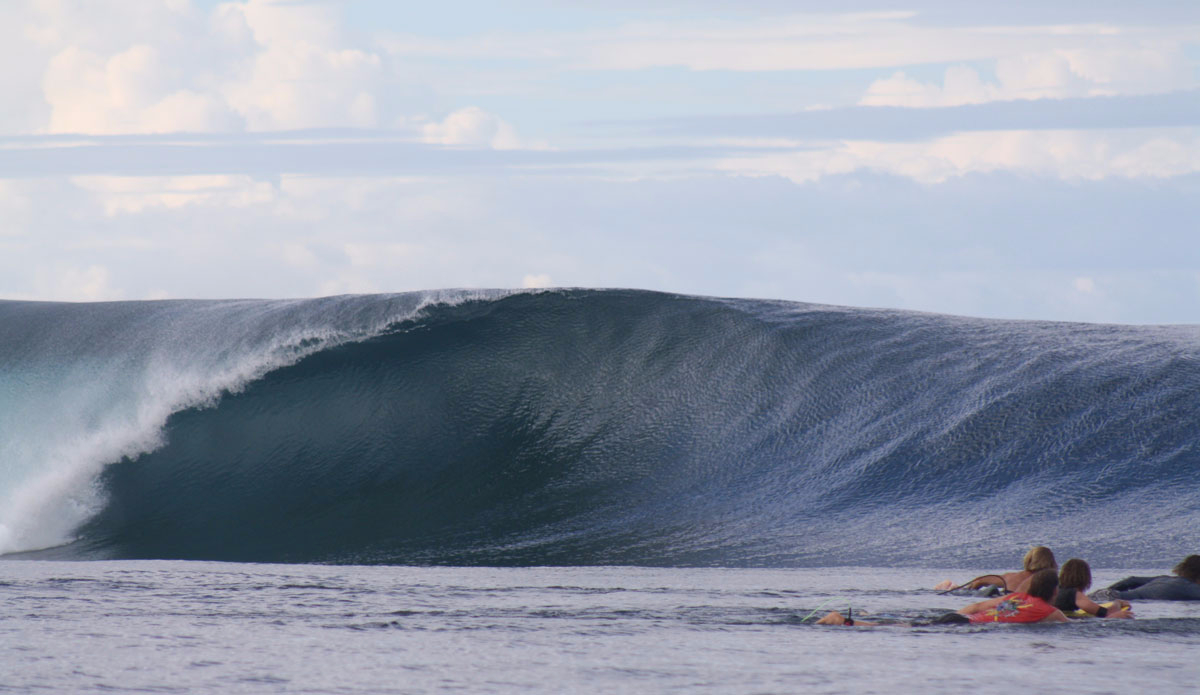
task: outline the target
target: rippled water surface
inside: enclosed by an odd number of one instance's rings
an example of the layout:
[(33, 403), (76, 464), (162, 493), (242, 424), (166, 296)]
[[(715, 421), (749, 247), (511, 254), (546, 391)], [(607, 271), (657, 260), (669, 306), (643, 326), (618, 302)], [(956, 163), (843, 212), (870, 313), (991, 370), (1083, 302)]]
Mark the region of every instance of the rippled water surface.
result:
[[(164, 561), (78, 562), (0, 561), (0, 692), (58, 692), (551, 693), (699, 692), (706, 693), (1038, 692), (1042, 693), (1193, 692), (1200, 673), (1200, 605), (1166, 602), (1137, 604), (1135, 621), (1081, 621), (1059, 626), (907, 627), (846, 628), (814, 626), (815, 616), (852, 605), (856, 616), (909, 620), (951, 610), (970, 600), (924, 589), (942, 578), (967, 578), (972, 570), (798, 569), (794, 570), (595, 568), (434, 568), (239, 564)], [(1098, 585), (1144, 570), (1098, 570)]]

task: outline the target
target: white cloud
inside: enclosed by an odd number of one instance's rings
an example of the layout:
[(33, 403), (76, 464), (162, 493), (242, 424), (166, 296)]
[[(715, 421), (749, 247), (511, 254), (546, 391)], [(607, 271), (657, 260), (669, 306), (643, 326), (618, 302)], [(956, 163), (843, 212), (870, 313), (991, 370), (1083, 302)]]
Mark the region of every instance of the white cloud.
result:
[(376, 93), (384, 87), (385, 77), (380, 56), (365, 51), (316, 43), (303, 37), (284, 37), (277, 31), (258, 32), (258, 24), (269, 23), (273, 13), (251, 14), (250, 24), (261, 44), (250, 69), (226, 90), (230, 103), (245, 117), (250, 130), (290, 129), (339, 126), (374, 127), (380, 124)]
[(952, 66), (946, 70), (943, 84), (922, 83), (909, 77), (904, 72), (897, 72), (889, 78), (878, 80), (871, 84), (859, 103), (863, 105), (879, 106), (934, 107), (983, 103), (1001, 98), (1002, 90), (998, 85), (985, 83), (974, 69), (967, 66)]
[(381, 292), (380, 287), (368, 278), (358, 274), (342, 272), (338, 274), (336, 278), (321, 282), (314, 296), (327, 296), (345, 294), (365, 294)]
[(512, 126), (495, 116), (477, 107), (471, 106), (452, 112), (439, 122), (429, 123), (422, 127), (423, 141), (437, 144), (483, 146), (499, 149), (514, 149), (522, 146)]
[(219, 11), (220, 27), (236, 36), (246, 28), (254, 38), (253, 54), (248, 67), (239, 71), (223, 91), (234, 108), (245, 117), (249, 130), (262, 130), (341, 126), (374, 127), (380, 123), (377, 94), (386, 88), (387, 76), (380, 56), (373, 52), (352, 46), (343, 34), (336, 5), (312, 3), (279, 3), (268, 0), (250, 0), (243, 4), (224, 5)]
[(0, 238), (25, 235), (29, 233), (28, 225), (31, 217), (32, 208), (31, 201), (25, 196), (20, 193), (16, 184), (2, 180), (0, 180)]
[[(834, 285), (842, 285), (843, 293), (857, 293), (862, 297), (871, 297), (864, 303), (880, 306), (906, 307), (958, 315), (980, 315), (1004, 318), (1042, 318), (1098, 322), (1121, 322), (1125, 307), (1098, 291), (1096, 281), (1086, 277), (1071, 279), (1069, 273), (1028, 270), (1011, 272), (998, 271), (988, 272), (853, 272), (826, 280)], [(1139, 273), (1112, 278), (1112, 282), (1129, 284), (1146, 283), (1150, 278)]]
[(954, 65), (945, 70), (941, 84), (916, 80), (901, 72), (872, 83), (858, 103), (875, 106), (936, 107), (983, 103), (998, 100), (1059, 98), (1127, 94), (1147, 94), (1194, 87), (1196, 82), (1190, 62), (1176, 44), (1152, 47), (1122, 46), (1108, 50), (1082, 49), (1044, 51), (999, 57), (995, 62), (995, 81), (986, 81), (972, 66)]
[(281, 252), (282, 258), (287, 265), (303, 269), (309, 269), (316, 268), (319, 264), (319, 259), (315, 253), (303, 244), (295, 243), (287, 243), (283, 245)]
[(230, 210), (272, 201), (278, 193), (270, 183), (255, 180), (248, 176), (198, 175), (193, 176), (159, 177), (86, 176), (73, 177), (72, 181), (81, 189), (94, 194), (102, 203), (106, 215), (110, 217), (122, 214), (136, 214), (152, 208), (179, 208), (191, 205), (219, 206)]
[(54, 133), (91, 133), (95, 134), (193, 132), (230, 130), (240, 128), (241, 119), (217, 94), (203, 94), (187, 89), (175, 89), (176, 80), (154, 47), (140, 43), (108, 58), (74, 47), (65, 48), (50, 60), (43, 82), (43, 92), (51, 111), (46, 131)]
[[(583, 70), (635, 70), (681, 66), (690, 70), (771, 71), (866, 69), (926, 64), (1016, 60), (1056, 54), (1071, 62), (1074, 72), (1097, 83), (1117, 81), (1141, 94), (1137, 71), (1152, 71), (1177, 88), (1195, 83), (1180, 46), (1200, 39), (1200, 26), (1115, 26), (1099, 24), (1024, 26), (941, 26), (922, 23), (914, 12), (845, 13), (799, 14), (742, 19), (682, 18), (624, 23), (615, 29), (517, 34), (494, 33), (450, 39), (392, 35), (381, 41), (388, 53), (399, 58), (537, 60)], [(1113, 80), (1119, 71), (1130, 79)], [(1149, 91), (1165, 88), (1161, 83)]]
[(28, 10), (15, 3), (0, 3), (0, 95), (0, 132), (31, 132), (40, 126), (47, 117), (48, 109), (41, 93), (42, 68), (48, 58), (48, 51), (36, 41), (28, 24)]
[(1200, 137), (1190, 129), (1134, 129), (1119, 131), (1008, 131), (960, 133), (923, 142), (846, 141), (799, 152), (730, 158), (715, 164), (719, 170), (749, 175), (780, 175), (797, 182), (809, 182), (828, 176), (864, 170), (892, 173), (932, 184), (968, 174), (1003, 171), (1066, 179), (1096, 180), (1113, 177), (1164, 178), (1200, 171)]
[(553, 286), (551, 278), (548, 274), (530, 274), (524, 276), (521, 286), (526, 289), (545, 288)]
[(35, 291), (34, 295), (37, 299), (59, 301), (104, 301), (124, 298), (124, 292), (112, 286), (109, 271), (104, 265), (94, 264), (84, 267), (56, 264), (51, 266), (42, 266), (36, 270), (34, 279)]
[[(0, 238), (0, 289), (6, 298), (89, 299), (172, 297), (296, 296), (459, 287), (618, 286), (732, 296), (758, 296), (992, 316), (1145, 321), (1193, 320), (1200, 302), (1195, 276), (1196, 254), (1184, 223), (1195, 180), (1058, 182), (1037, 176), (975, 176), (930, 186), (863, 172), (798, 186), (774, 178), (704, 176), (614, 181), (568, 177), (471, 177), (467, 179), (391, 180), (285, 177), (270, 195), (256, 196), (262, 183), (243, 177), (189, 180), (159, 179), (7, 182), (7, 188), (37, 211), (37, 233)], [(105, 211), (122, 208), (129, 196), (152, 198), (196, 192), (185, 204), (129, 206), (112, 218)], [(1095, 293), (1081, 292), (1078, 277), (1092, 280)], [(1128, 227), (1143, 224), (1135, 241)]]
[[(376, 32), (352, 33), (342, 27), (343, 3), (248, 0), (201, 6), (182, 0), (122, 0), (89, 4), (78, 0), (30, 0), (0, 8), (0, 60), (22, 68), (0, 71), (0, 88), (14, 97), (0, 106), (0, 132), (142, 133), (252, 131), (322, 127), (372, 127), (413, 122), (412, 114), (458, 106), (483, 94), (527, 94), (536, 91), (523, 67), (519, 77), (502, 67), (454, 67), (452, 58), (538, 61), (558, 75), (598, 69), (637, 70), (675, 65), (694, 70), (770, 71), (899, 67), (921, 63), (993, 63), (995, 76), (981, 76), (979, 67), (953, 65), (939, 82), (923, 82), (901, 71), (871, 85), (861, 99), (864, 104), (945, 105), (1046, 96), (1160, 92), (1196, 86), (1196, 75), (1182, 47), (1200, 39), (1200, 28), (1189, 26), (1114, 27), (1101, 25), (1010, 27), (926, 25), (911, 12), (794, 15), (746, 19), (698, 18), (629, 22), (604, 30), (541, 31), (525, 34), (482, 33), (454, 39), (415, 36), (386, 38)], [(511, 124), (472, 105), (420, 128), (425, 141), (502, 148), (543, 146), (526, 138), (519, 140)], [(620, 21), (637, 14), (615, 11), (610, 17)], [(508, 76), (491, 85), (494, 75)]]
[(412, 262), (418, 254), (418, 249), (410, 244), (393, 242), (380, 244), (354, 243), (346, 244), (343, 249), (352, 266), (370, 267), (374, 266), (399, 267)]
[[(373, 127), (380, 123), (380, 98), (391, 79), (377, 53), (352, 45), (342, 33), (338, 9), (334, 5), (253, 0), (219, 5), (205, 16), (183, 0), (85, 4), (45, 1), (26, 4), (24, 11), (12, 11), (12, 22), (29, 24), (28, 41), (48, 56), (41, 63), (36, 54), (25, 57), (23, 73), (36, 74), (50, 114), (37, 130), (54, 133), (151, 133), (262, 130), (334, 126)], [(28, 132), (14, 112), (4, 125)]]

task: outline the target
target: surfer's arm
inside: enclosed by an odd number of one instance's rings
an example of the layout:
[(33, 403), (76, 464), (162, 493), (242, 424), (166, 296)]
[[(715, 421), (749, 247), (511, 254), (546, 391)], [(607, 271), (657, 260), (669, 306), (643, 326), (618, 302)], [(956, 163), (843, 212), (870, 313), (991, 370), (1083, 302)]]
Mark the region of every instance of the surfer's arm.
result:
[(1070, 621), (1061, 610), (1056, 609), (1044, 618), (1036, 622), (1045, 623), (1068, 622)]
[(998, 575), (986, 575), (977, 578), (965, 585), (966, 588), (973, 589), (978, 589), (982, 587), (991, 585), (998, 586), (1006, 589), (1003, 577)]
[(1076, 597), (1076, 604), (1078, 608), (1094, 616), (1113, 618), (1132, 618), (1133, 614), (1127, 601), (1119, 600), (1112, 602), (1112, 606), (1107, 608), (1093, 601), (1085, 595), (1082, 591), (1078, 591)]
[(958, 609), (958, 613), (965, 615), (970, 615), (988, 610), (998, 605), (1005, 597), (1001, 596), (970, 604), (962, 608)]

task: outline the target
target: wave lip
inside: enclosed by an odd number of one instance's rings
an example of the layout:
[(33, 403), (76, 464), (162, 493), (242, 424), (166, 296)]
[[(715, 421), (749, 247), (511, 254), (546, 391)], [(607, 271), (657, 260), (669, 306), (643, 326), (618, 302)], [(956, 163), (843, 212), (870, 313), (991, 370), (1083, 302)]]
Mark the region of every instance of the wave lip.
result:
[[(115, 400), (133, 410), (146, 397), (170, 411), (141, 429), (150, 439), (92, 455), (86, 471), (98, 502), (74, 518), (73, 541), (53, 552), (59, 556), (474, 565), (693, 565), (762, 566), (1005, 563), (1035, 541), (1106, 565), (1156, 565), (1175, 558), (1200, 517), (1197, 446), (1189, 426), (1200, 410), (1200, 333), (1189, 327), (1124, 327), (1000, 321), (750, 300), (723, 300), (624, 290), (577, 290), (472, 296), (435, 304), (422, 294), (276, 304), (196, 303), (176, 318), (187, 340), (162, 329), (142, 341), (185, 375), (205, 377), (183, 389), (160, 388), (163, 370), (145, 370), (141, 390)], [(205, 334), (239, 311), (252, 313), (236, 334), (255, 336), (230, 349), (229, 330)], [(134, 303), (123, 320), (159, 326), (149, 317), (166, 306)], [(254, 365), (222, 373), (211, 364)], [(215, 319), (195, 326), (201, 308)], [(157, 396), (187, 393), (192, 401)]]

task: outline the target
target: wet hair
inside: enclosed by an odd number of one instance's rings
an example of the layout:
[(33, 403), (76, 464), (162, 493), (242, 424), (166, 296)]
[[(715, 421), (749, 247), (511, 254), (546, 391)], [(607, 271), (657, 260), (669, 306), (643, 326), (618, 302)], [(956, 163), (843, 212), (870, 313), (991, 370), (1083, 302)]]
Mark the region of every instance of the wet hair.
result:
[(1032, 572), (1044, 569), (1057, 569), (1058, 565), (1052, 552), (1048, 547), (1042, 546), (1037, 546), (1030, 549), (1025, 555), (1023, 559), (1023, 570)]
[(1200, 582), (1200, 555), (1193, 554), (1188, 556), (1174, 567), (1172, 571), (1178, 576), (1194, 582)]
[(1055, 570), (1048, 568), (1039, 570), (1032, 575), (1028, 591), (1029, 595), (1036, 597), (1048, 602), (1053, 600), (1059, 584), (1058, 575)]
[(1090, 587), (1092, 580), (1090, 568), (1087, 562), (1077, 558), (1072, 558), (1062, 565), (1059, 575), (1059, 585), (1063, 590), (1068, 588), (1080, 591), (1085, 591)]

